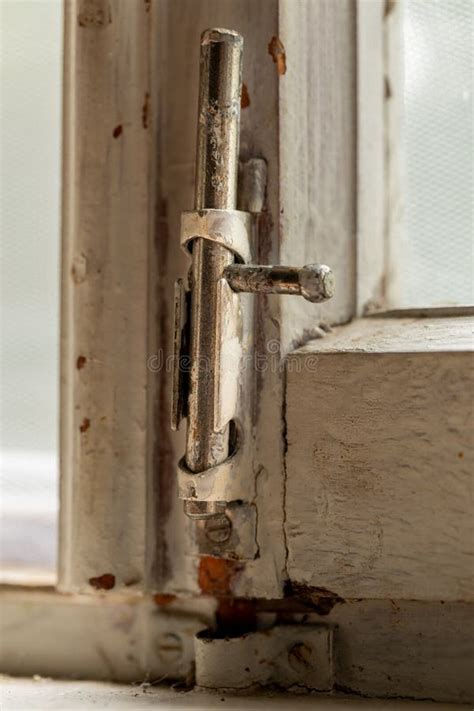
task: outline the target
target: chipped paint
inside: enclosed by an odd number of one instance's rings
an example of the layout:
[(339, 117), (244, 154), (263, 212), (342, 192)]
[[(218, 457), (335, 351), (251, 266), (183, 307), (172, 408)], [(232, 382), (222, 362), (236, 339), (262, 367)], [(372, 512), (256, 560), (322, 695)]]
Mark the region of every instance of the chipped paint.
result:
[(277, 71), (280, 76), (285, 74), (287, 69), (286, 64), (286, 55), (284, 46), (279, 37), (273, 36), (271, 40), (268, 45), (268, 52), (272, 58), (277, 67)]
[(84, 417), (81, 424), (79, 428), (81, 433), (85, 433), (90, 427), (91, 422), (89, 418), (85, 417)]
[(156, 605), (160, 607), (165, 607), (173, 603), (176, 599), (176, 595), (172, 594), (157, 593), (153, 596), (153, 600)]
[(329, 614), (336, 604), (345, 604), (344, 599), (336, 593), (329, 590), (323, 587), (312, 587), (300, 583), (288, 581), (285, 590), (285, 597), (292, 597), (320, 615), (325, 616)]
[(241, 99), (241, 109), (244, 109), (249, 107), (251, 103), (247, 85), (244, 83), (242, 84)]
[(206, 594), (218, 597), (232, 597), (232, 582), (242, 569), (242, 565), (235, 561), (226, 559), (216, 558), (209, 556), (201, 556), (199, 564), (198, 581), (201, 591)]
[(83, 28), (101, 28), (111, 24), (112, 20), (111, 6), (108, 0), (80, 0), (79, 9), (77, 17), (78, 25)]
[(144, 97), (144, 101), (142, 107), (142, 125), (144, 129), (147, 129), (149, 125), (150, 102), (150, 95), (147, 90)]
[(101, 575), (96, 577), (92, 577), (88, 580), (90, 585), (97, 590), (110, 590), (114, 588), (116, 580), (114, 575), (110, 573), (105, 573)]

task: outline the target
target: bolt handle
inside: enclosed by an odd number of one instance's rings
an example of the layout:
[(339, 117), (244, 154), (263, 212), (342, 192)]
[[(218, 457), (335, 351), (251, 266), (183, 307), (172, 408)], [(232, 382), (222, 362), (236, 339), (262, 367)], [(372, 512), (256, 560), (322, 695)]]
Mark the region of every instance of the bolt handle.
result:
[(333, 271), (328, 266), (321, 264), (310, 264), (302, 267), (274, 266), (258, 266), (233, 264), (225, 268), (224, 275), (233, 291), (251, 293), (273, 293), (302, 296), (307, 300), (313, 303), (321, 303), (333, 297), (335, 283)]

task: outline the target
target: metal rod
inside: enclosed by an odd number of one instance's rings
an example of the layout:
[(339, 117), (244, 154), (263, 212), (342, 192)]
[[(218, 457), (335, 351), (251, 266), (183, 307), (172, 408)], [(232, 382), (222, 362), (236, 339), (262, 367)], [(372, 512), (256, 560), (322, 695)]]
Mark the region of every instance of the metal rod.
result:
[[(201, 37), (199, 102), (195, 200), (195, 209), (236, 209), (239, 139), (241, 79), (243, 39), (237, 32), (224, 29), (211, 29), (204, 32)], [(191, 314), (190, 343), (191, 363), (186, 454), (186, 464), (192, 472), (201, 472), (224, 461), (229, 453), (229, 427), (214, 433), (214, 393), (215, 365), (217, 357), (217, 330), (218, 326), (217, 287), (225, 268), (233, 262), (233, 254), (224, 247), (198, 237), (193, 243), (193, 262), (191, 276)], [(220, 512), (226, 505), (219, 502), (186, 502), (185, 511), (192, 517), (205, 518)]]
[(325, 265), (313, 264), (302, 267), (274, 266), (253, 266), (234, 264), (227, 267), (224, 271), (224, 276), (233, 290), (237, 292), (258, 293), (273, 293), (295, 295), (299, 295), (314, 303), (322, 302), (332, 297), (334, 293), (334, 276), (331, 269)]

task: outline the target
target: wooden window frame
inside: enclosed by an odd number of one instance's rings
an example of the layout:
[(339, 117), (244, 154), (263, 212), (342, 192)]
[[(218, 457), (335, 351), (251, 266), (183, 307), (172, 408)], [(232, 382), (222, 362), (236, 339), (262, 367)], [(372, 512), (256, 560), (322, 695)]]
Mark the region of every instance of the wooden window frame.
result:
[[(259, 220), (259, 260), (263, 263), (328, 262), (336, 271), (339, 289), (333, 302), (321, 308), (284, 299), (265, 299), (258, 318), (262, 340), (279, 340), (281, 359), (298, 347), (353, 318), (390, 311), (397, 302), (395, 271), (400, 220), (400, 185), (397, 153), (400, 106), (395, 58), (399, 49), (399, 2), (380, 0), (269, 0), (254, 5), (238, 0), (216, 6), (209, 0), (152, 0), (143, 4), (120, 0), (66, 0), (65, 31), (61, 380), (61, 495), (59, 593), (74, 594), (66, 598), (51, 590), (5, 589), (2, 594), (21, 619), (28, 604), (35, 615), (47, 605), (61, 626), (79, 610), (101, 609), (106, 624), (118, 614), (141, 616), (138, 628), (155, 612), (148, 595), (157, 595), (159, 629), (167, 634), (186, 613), (202, 627), (213, 617), (213, 601), (202, 601), (196, 557), (188, 555), (187, 525), (174, 490), (174, 464), (183, 447), (182, 435), (170, 435), (168, 423), (170, 385), (168, 372), (153, 373), (148, 362), (160, 350), (169, 353), (173, 280), (187, 265), (178, 245), (178, 214), (192, 204), (197, 53), (193, 51), (200, 30), (211, 24), (231, 25), (247, 36), (244, 77), (251, 103), (242, 113), (242, 152), (245, 157), (265, 157), (268, 167), (267, 205)], [(282, 371), (265, 373), (260, 382), (255, 500), (259, 513), (259, 558), (248, 566), (232, 593), (240, 596), (278, 598), (283, 596), (288, 554), (285, 532), (285, 385)], [(45, 673), (59, 676), (70, 671), (71, 659), (51, 651)], [(77, 667), (78, 674), (90, 674), (95, 625), (89, 622), (90, 634)], [(126, 665), (120, 657), (115, 677), (104, 659), (99, 677), (127, 679)], [(276, 36), (284, 47), (286, 62), (273, 62), (268, 47)], [(371, 687), (357, 682), (366, 693), (389, 693), (380, 679)], [(439, 698), (453, 698), (453, 681), (449, 677)], [(35, 667), (40, 648), (33, 645), (28, 670)], [(371, 601), (381, 605), (382, 629), (389, 612), (381, 601)], [(61, 652), (71, 643), (67, 633), (57, 645)], [(148, 666), (158, 674), (161, 668), (154, 655)], [(3, 668), (20, 674), (21, 662)], [(180, 675), (193, 655), (187, 650)], [(131, 641), (118, 642), (119, 655)], [(10, 635), (11, 649), (22, 640)], [(176, 593), (186, 600), (173, 603)], [(45, 630), (35, 629), (38, 640)]]

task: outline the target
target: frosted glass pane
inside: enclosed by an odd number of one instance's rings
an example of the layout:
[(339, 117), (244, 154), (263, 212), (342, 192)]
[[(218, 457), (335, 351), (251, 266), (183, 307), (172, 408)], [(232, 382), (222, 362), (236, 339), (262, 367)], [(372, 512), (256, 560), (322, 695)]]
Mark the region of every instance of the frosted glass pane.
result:
[(2, 0), (1, 5), (1, 350), (1, 565), (5, 567), (27, 564), (36, 567), (55, 567), (57, 542), (58, 476), (58, 409), (60, 172), (62, 11), (62, 0)]
[(472, 0), (404, 0), (404, 87), (405, 227), (409, 253), (400, 269), (406, 279), (404, 290), (406, 301), (402, 306), (424, 306), (473, 304), (473, 98), (473, 21), (474, 5)]

